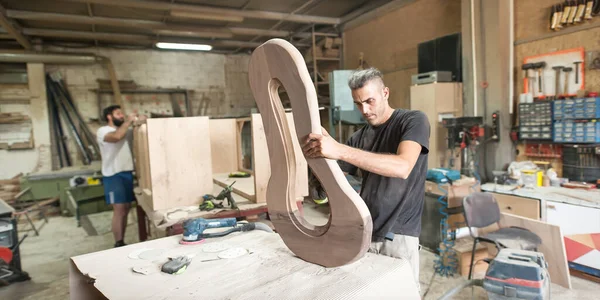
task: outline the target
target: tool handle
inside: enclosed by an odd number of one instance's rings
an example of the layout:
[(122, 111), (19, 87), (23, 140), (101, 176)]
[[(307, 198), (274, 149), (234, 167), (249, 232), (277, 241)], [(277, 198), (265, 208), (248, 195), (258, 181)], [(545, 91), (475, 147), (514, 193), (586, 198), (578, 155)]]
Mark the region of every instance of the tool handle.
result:
[(237, 218), (224, 218), (220, 219), (210, 219), (206, 220), (206, 228), (215, 228), (228, 227), (232, 227), (236, 226), (237, 222)]
[(236, 209), (238, 208), (236, 203), (232, 195), (231, 194), (230, 192), (228, 195), (227, 193), (227, 198), (231, 209)]
[(202, 234), (201, 237), (204, 238), (213, 238), (225, 236), (233, 232), (242, 231), (242, 227), (235, 227), (224, 231), (214, 233), (210, 233)]

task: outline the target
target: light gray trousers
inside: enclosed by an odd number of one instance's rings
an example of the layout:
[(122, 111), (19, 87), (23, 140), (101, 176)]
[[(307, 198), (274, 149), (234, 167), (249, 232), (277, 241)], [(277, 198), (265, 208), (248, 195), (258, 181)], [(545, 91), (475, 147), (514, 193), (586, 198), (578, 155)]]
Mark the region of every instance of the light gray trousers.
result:
[(369, 249), (369, 252), (373, 253), (407, 260), (412, 268), (415, 282), (420, 293), (419, 272), (419, 253), (420, 247), (419, 242), (419, 238), (417, 237), (402, 235), (394, 235), (394, 240), (390, 241), (386, 239), (382, 242), (372, 242)]

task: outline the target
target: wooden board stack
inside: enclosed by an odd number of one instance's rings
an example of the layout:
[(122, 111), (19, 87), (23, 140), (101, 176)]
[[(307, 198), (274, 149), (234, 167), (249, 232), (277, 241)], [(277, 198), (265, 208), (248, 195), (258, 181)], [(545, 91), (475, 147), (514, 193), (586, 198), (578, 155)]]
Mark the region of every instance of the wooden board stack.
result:
[(0, 199), (4, 200), (7, 204), (13, 204), (15, 201), (15, 197), (20, 193), (21, 189), (20, 182), (20, 177), (24, 174), (20, 173), (10, 179), (0, 180)]
[(12, 112), (8, 113), (0, 113), (0, 149), (16, 150), (19, 149), (30, 149), (34, 147), (33, 128), (30, 117), (19, 112)]
[[(340, 57), (340, 53), (341, 49), (342, 39), (340, 38), (325, 37), (319, 41), (316, 45), (315, 49), (315, 53), (317, 58), (336, 58)], [(313, 56), (313, 49), (311, 46), (307, 51), (304, 57), (307, 63), (312, 62)]]

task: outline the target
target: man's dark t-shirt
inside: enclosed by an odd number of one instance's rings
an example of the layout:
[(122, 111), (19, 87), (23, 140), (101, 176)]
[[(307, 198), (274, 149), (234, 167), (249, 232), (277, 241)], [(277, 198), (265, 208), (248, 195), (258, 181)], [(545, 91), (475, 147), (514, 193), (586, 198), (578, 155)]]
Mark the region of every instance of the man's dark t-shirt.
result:
[[(400, 141), (413, 141), (419, 143), (422, 147), (421, 153), (413, 169), (407, 179), (387, 177), (361, 170), (363, 179), (360, 194), (370, 211), (373, 221), (373, 240), (382, 240), (387, 233), (391, 233), (419, 237), (421, 229), (421, 218), (424, 202), (424, 187), (426, 176), (429, 147), (430, 125), (426, 115), (420, 111), (396, 109), (388, 121), (377, 127), (367, 125), (353, 134), (346, 144), (352, 147), (375, 153), (396, 154)], [(357, 167), (342, 161), (338, 162), (343, 171), (353, 175), (357, 173)]]

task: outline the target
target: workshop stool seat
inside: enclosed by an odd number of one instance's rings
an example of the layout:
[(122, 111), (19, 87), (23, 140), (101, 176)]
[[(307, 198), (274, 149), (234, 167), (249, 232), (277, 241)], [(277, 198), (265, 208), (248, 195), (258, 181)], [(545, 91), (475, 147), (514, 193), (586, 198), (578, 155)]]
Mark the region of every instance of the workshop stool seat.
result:
[(536, 251), (539, 244), (541, 244), (541, 240), (539, 236), (525, 229), (514, 227), (509, 227), (505, 228), (501, 228), (496, 231), (483, 236), (484, 237), (498, 242), (508, 248), (526, 250), (532, 251)]

